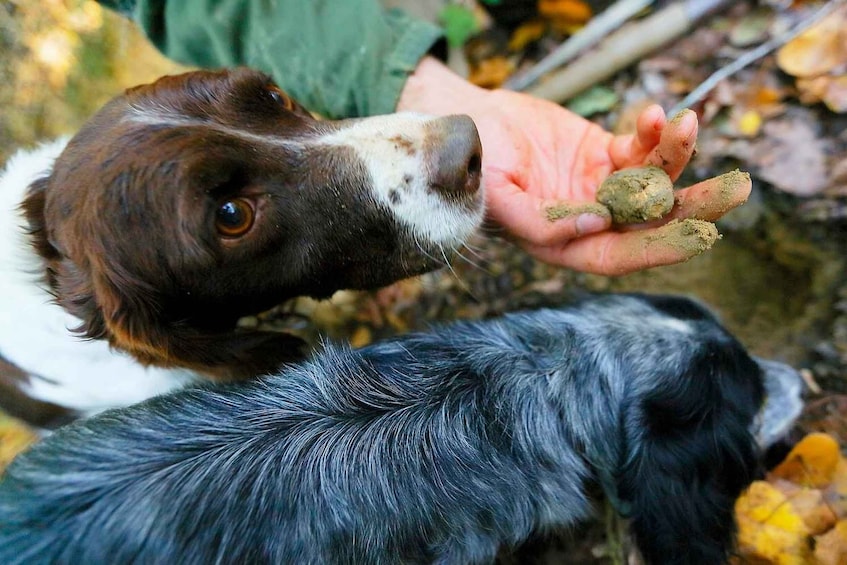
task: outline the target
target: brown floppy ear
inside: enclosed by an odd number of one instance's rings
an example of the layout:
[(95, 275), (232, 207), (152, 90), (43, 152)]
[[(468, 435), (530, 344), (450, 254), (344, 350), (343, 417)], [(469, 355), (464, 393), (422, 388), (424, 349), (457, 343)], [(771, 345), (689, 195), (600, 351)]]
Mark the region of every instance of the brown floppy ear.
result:
[(125, 281), (119, 286), (101, 279), (95, 279), (94, 291), (108, 339), (113, 346), (131, 353), (143, 363), (167, 367), (182, 367), (191, 369), (217, 379), (226, 380), (246, 379), (278, 371), (283, 364), (301, 360), (306, 355), (306, 344), (302, 339), (286, 333), (239, 329), (211, 330), (195, 327), (184, 321), (169, 322), (162, 316), (153, 290), (133, 281)]
[(30, 184), (26, 195), (20, 206), (27, 223), (27, 232), (34, 250), (41, 258), (47, 262), (48, 272), (48, 279), (50, 265), (52, 261), (60, 260), (61, 256), (57, 249), (50, 243), (46, 227), (45, 215), (46, 191), (51, 177), (47, 176), (39, 179)]
[(129, 352), (142, 363), (159, 366), (188, 368), (217, 379), (244, 379), (277, 371), (282, 364), (303, 359), (307, 345), (300, 338), (284, 333), (236, 329), (207, 331), (184, 322), (170, 322), (162, 314), (156, 290), (107, 262), (105, 253), (96, 253), (86, 258), (87, 265), (80, 265), (66, 256), (50, 242), (45, 219), (46, 189), (49, 183), (49, 176), (33, 182), (21, 207), (28, 224), (28, 232), (35, 251), (45, 262), (46, 279), (58, 303), (70, 313), (81, 320), (80, 326), (72, 330), (92, 339), (107, 339), (113, 347)]

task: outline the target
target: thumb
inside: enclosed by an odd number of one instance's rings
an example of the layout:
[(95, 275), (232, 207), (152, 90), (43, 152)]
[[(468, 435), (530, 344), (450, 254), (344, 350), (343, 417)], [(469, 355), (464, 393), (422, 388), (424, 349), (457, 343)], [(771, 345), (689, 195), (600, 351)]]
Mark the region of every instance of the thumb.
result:
[(509, 235), (535, 245), (544, 246), (560, 244), (579, 237), (609, 229), (611, 225), (611, 217), (608, 209), (596, 202), (543, 199), (527, 193), (515, 185), (509, 184), (487, 192), (488, 216), (506, 230)]

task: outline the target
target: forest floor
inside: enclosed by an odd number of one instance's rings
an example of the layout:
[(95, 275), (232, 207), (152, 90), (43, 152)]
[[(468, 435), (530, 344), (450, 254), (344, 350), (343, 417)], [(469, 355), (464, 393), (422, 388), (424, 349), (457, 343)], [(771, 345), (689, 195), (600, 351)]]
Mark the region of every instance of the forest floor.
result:
[[(757, 355), (778, 359), (803, 369), (812, 386), (806, 411), (791, 436), (796, 440), (815, 430), (827, 433), (841, 446), (847, 446), (847, 130), (847, 11), (839, 11), (830, 31), (818, 31), (804, 42), (763, 57), (727, 79), (694, 105), (701, 123), (697, 155), (678, 185), (683, 186), (738, 168), (753, 174), (753, 191), (749, 202), (717, 223), (722, 236), (712, 250), (685, 263), (615, 278), (582, 274), (541, 264), (493, 234), (482, 234), (450, 268), (370, 293), (340, 292), (329, 301), (297, 300), (243, 323), (294, 331), (316, 344), (319, 335), (360, 344), (441, 321), (487, 317), (522, 308), (559, 305), (584, 291), (631, 291), (684, 294), (697, 297), (715, 310), (734, 334)], [(125, 88), (183, 68), (162, 58), (129, 22), (88, 1), (15, 0), (0, 5), (0, 152), (0, 164), (17, 149), (76, 130), (101, 104)], [(811, 2), (738, 3), (570, 102), (568, 106), (615, 132), (630, 131), (634, 115), (650, 101), (669, 109), (708, 76), (747, 50), (777, 35)], [(549, 50), (581, 24), (538, 15), (532, 8), (515, 23), (495, 25), (464, 43), (465, 59), (475, 81), (493, 87)], [(610, 519), (572, 535), (528, 545), (522, 554), (538, 563), (622, 563), (617, 522)], [(0, 460), (8, 459), (33, 437), (10, 419), (0, 418)]]

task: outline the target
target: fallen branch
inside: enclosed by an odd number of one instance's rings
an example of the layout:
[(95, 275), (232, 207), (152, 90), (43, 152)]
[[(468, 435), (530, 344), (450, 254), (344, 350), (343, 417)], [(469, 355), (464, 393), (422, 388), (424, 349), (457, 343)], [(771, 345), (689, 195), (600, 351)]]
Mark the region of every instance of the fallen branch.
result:
[(731, 63), (720, 68), (694, 89), (668, 112), (668, 115), (674, 115), (681, 110), (689, 107), (698, 102), (708, 94), (721, 81), (731, 76), (750, 64), (762, 58), (787, 43), (844, 4), (844, 0), (833, 0), (826, 3), (812, 14), (787, 31), (774, 37), (755, 48), (745, 52)]
[(684, 34), (698, 21), (715, 10), (732, 3), (728, 0), (686, 0), (672, 4), (640, 21), (625, 26), (609, 36), (593, 51), (586, 54), (563, 69), (550, 73), (548, 78), (526, 91), (532, 95), (561, 103), (599, 82), (603, 81), (644, 56)]
[(619, 0), (603, 12), (590, 20), (586, 26), (565, 41), (561, 45), (524, 72), (518, 73), (512, 77), (504, 84), (504, 88), (520, 91), (525, 89), (537, 81), (540, 77), (574, 59), (579, 53), (593, 46), (632, 17), (648, 6), (653, 4), (654, 0)]

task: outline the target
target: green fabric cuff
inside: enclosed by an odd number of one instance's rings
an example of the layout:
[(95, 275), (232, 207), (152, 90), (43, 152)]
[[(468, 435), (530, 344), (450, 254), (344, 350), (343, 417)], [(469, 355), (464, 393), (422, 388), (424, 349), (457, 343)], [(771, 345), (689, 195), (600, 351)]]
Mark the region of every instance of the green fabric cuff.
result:
[(442, 29), (414, 18), (399, 10), (384, 10), (377, 0), (313, 0), (309, 2), (292, 0), (137, 0), (133, 8), (133, 0), (105, 0), (101, 2), (125, 13), (129, 11), (151, 40), (167, 56), (184, 64), (207, 68), (244, 65), (268, 72), (280, 86), (309, 109), (331, 118), (374, 115), (393, 112), (408, 76), (420, 60), (442, 36)]
[(385, 65), (385, 76), (382, 82), (375, 85), (372, 97), (371, 112), (365, 115), (374, 115), (390, 113), (395, 110), (401, 92), (408, 78), (419, 62), (443, 35), (443, 29), (424, 21), (413, 19), (398, 10), (392, 10), (387, 15), (397, 34), (393, 50), (387, 57)]

